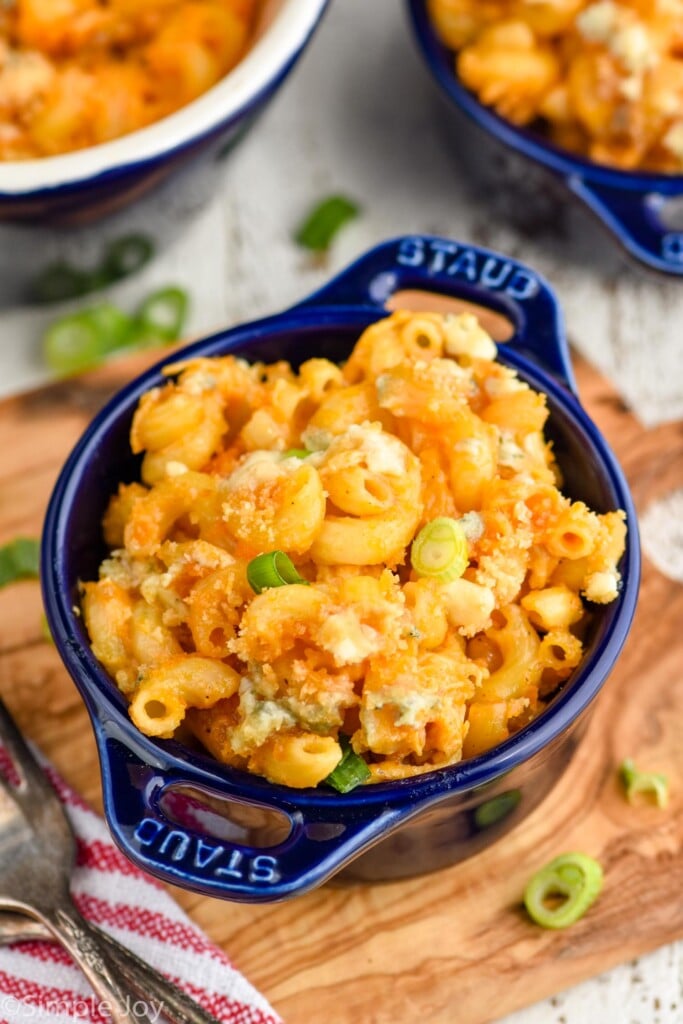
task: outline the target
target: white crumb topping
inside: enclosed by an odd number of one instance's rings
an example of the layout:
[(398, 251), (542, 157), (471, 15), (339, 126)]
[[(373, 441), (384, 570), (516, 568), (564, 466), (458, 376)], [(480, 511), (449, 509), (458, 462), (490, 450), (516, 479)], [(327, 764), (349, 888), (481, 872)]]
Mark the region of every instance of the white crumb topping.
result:
[(252, 453), (243, 458), (237, 467), (230, 475), (225, 482), (225, 486), (228, 491), (233, 491), (245, 487), (256, 487), (260, 484), (269, 481), (273, 481), (283, 476), (282, 457), (280, 452), (260, 450)]
[(499, 441), (498, 460), (498, 464), (510, 468), (515, 469), (519, 467), (521, 460), (525, 459), (525, 454), (523, 450), (516, 442), (511, 432), (503, 431)]
[(323, 624), (318, 635), (318, 641), (322, 647), (330, 653), (338, 666), (357, 664), (382, 649), (383, 637), (378, 631), (367, 625), (360, 622), (353, 609), (349, 608), (330, 615)]
[(478, 459), (484, 456), (486, 451), (486, 444), (481, 438), (473, 437), (467, 437), (457, 442), (454, 447), (454, 451), (465, 453), (475, 459)]
[(509, 371), (503, 376), (498, 376), (487, 378), (483, 384), (483, 388), (487, 396), (491, 399), (493, 399), (516, 392), (527, 390), (527, 385), (520, 380), (513, 371)]
[(325, 451), (330, 445), (334, 439), (334, 435), (328, 430), (315, 426), (310, 425), (301, 433), (301, 441), (308, 451), (315, 452)]
[(646, 28), (641, 24), (632, 20), (624, 21), (628, 13), (610, 0), (601, 0), (587, 8), (578, 16), (576, 24), (583, 37), (588, 41), (605, 45), (631, 76), (636, 76), (636, 80), (626, 87), (633, 93), (638, 87), (638, 79), (655, 61), (656, 53), (652, 40)]
[(462, 355), (491, 360), (496, 359), (497, 349), (491, 337), (480, 324), (476, 316), (470, 313), (463, 313), (458, 315), (447, 315), (444, 320), (445, 342), (445, 350), (447, 354), (454, 357)]
[(683, 121), (676, 121), (663, 137), (663, 144), (678, 160), (683, 161)]
[(617, 29), (620, 15), (617, 5), (611, 0), (599, 0), (601, 1), (588, 7), (578, 15), (576, 22), (577, 28), (586, 40), (592, 42), (605, 43), (609, 42), (610, 38)]
[(484, 532), (485, 526), (482, 516), (477, 511), (468, 511), (458, 520), (468, 541), (475, 542), (480, 539)]
[(362, 425), (352, 425), (342, 437), (362, 450), (369, 470), (374, 473), (398, 476), (403, 475), (406, 471), (405, 449), (400, 440), (391, 435), (385, 433), (379, 428), (366, 423)]
[(186, 474), (188, 471), (188, 467), (182, 462), (174, 460), (169, 460), (165, 466), (166, 475), (170, 477), (177, 477)]
[(614, 570), (608, 570), (595, 572), (587, 576), (585, 581), (583, 593), (587, 600), (598, 604), (608, 603), (614, 600), (618, 594), (619, 574)]

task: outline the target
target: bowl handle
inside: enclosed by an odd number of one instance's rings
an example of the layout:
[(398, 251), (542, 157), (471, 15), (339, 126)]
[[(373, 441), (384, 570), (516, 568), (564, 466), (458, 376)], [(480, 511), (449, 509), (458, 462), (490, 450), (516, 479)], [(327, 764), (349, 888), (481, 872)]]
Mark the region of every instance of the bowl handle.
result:
[[(676, 199), (676, 194), (666, 195), (656, 192), (646, 193), (588, 182), (579, 176), (570, 176), (567, 180), (569, 187), (616, 236), (628, 252), (638, 260), (657, 270), (679, 276), (683, 275), (683, 231), (670, 230), (662, 221), (660, 214), (668, 199)], [(683, 196), (683, 189), (678, 195)]]
[[(319, 885), (354, 858), (425, 807), (425, 801), (401, 809), (374, 802), (365, 805), (309, 808), (304, 794), (265, 785), (245, 799), (244, 791), (255, 780), (247, 780), (246, 786), (204, 771), (199, 766), (183, 763), (170, 770), (153, 764), (154, 756), (140, 756), (114, 723), (95, 720), (95, 728), (102, 769), (104, 809), (113, 837), (126, 856), (143, 870), (164, 881), (214, 897), (249, 903), (269, 903), (305, 893)], [(282, 841), (262, 847), (218, 837), (206, 823), (212, 797), (225, 805), (256, 808), (271, 812), (275, 809), (289, 833)], [(177, 787), (189, 787), (208, 801), (182, 799), (183, 814), (176, 814), (167, 797), (177, 797)], [(229, 832), (231, 819), (221, 818), (219, 809), (213, 813), (227, 828), (220, 831)]]
[(366, 253), (327, 284), (296, 307), (367, 307), (383, 309), (393, 294), (404, 289), (427, 291), (481, 305), (503, 315), (514, 325), (514, 335), (505, 343), (521, 351), (576, 395), (576, 386), (562, 319), (555, 294), (543, 278), (524, 264), (484, 248), (439, 237), (418, 235), (398, 238), (380, 245)]

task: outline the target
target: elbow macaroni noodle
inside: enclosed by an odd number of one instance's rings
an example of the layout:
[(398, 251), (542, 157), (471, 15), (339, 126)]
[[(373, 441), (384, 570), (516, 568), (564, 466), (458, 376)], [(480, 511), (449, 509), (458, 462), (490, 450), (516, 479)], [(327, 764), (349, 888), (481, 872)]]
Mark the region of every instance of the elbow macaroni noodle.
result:
[[(293, 787), (314, 786), (326, 778), (340, 759), (342, 734), (369, 765), (372, 782), (424, 773), (486, 751), (537, 716), (580, 662), (589, 612), (585, 602), (609, 603), (617, 597), (626, 526), (622, 511), (598, 514), (562, 495), (551, 446), (543, 436), (547, 401), (495, 359), (496, 347), (471, 313), (457, 316), (398, 312), (366, 329), (343, 368), (312, 358), (295, 371), (286, 363), (251, 365), (236, 357), (196, 358), (167, 367), (168, 383), (144, 395), (133, 418), (132, 448), (142, 456), (142, 482), (121, 483), (104, 517), (105, 540), (112, 549), (96, 582), (83, 583), (83, 612), (94, 652), (130, 702), (130, 714), (140, 730), (156, 738), (194, 734), (218, 760)], [(458, 519), (468, 546), (463, 576), (444, 582), (417, 574), (410, 561), (410, 544), (422, 526), (439, 515)], [(252, 592), (246, 567), (254, 557), (278, 548), (289, 554), (304, 582)]]
[(24, 160), (71, 151), (105, 142), (159, 120), (211, 88), (242, 58), (252, 34), (258, 0), (110, 0), (106, 4), (88, 0), (17, 0), (0, 5), (0, 160)]
[(683, 2), (679, 0), (429, 0), (430, 17), (443, 42), (457, 52), (456, 69), (461, 80), (486, 105), (494, 107), (500, 115), (518, 125), (542, 125), (558, 145), (587, 156), (599, 163), (627, 170), (636, 169), (683, 174)]

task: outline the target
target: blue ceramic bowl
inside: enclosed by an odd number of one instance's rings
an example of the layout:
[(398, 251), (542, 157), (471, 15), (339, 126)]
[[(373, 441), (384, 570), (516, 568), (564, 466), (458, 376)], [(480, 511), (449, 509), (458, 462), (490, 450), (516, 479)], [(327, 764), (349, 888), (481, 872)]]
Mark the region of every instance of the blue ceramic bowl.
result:
[(286, 359), (296, 364), (315, 355), (343, 361), (364, 328), (386, 314), (385, 304), (397, 290), (417, 289), (476, 303), (505, 316), (514, 326), (514, 337), (500, 348), (500, 358), (550, 398), (550, 430), (570, 495), (601, 511), (625, 508), (630, 531), (622, 566), (623, 588), (614, 604), (597, 607), (583, 662), (548, 709), (520, 733), (487, 754), (417, 778), (364, 787), (344, 796), (325, 789), (296, 791), (229, 768), (175, 741), (156, 741), (141, 735), (129, 720), (124, 699), (91, 652), (78, 610), (78, 581), (95, 578), (104, 550), (99, 521), (118, 481), (138, 478), (140, 460), (130, 455), (129, 428), (139, 396), (162, 381), (159, 367), (151, 369), (119, 393), (94, 420), (69, 458), (54, 489), (44, 529), (42, 575), (48, 621), (56, 645), (89, 710), (100, 754), (106, 816), (117, 843), (137, 865), (169, 882), (213, 896), (252, 902), (275, 901), (308, 891), (351, 863), (347, 875), (375, 881), (427, 872), (461, 860), (490, 844), (536, 807), (562, 774), (581, 734), (588, 709), (618, 658), (633, 616), (639, 581), (639, 552), (635, 514), (628, 488), (611, 452), (578, 401), (559, 309), (548, 285), (527, 267), (490, 251), (440, 238), (419, 236), (396, 239), (373, 249), (320, 291), (285, 313), (222, 332), (188, 347), (181, 356), (236, 354), (264, 361)]
[(28, 161), (0, 163), (0, 220), (81, 225), (113, 213), (132, 202), (201, 154), (215, 154), (223, 151), (243, 133), (277, 90), (297, 60), (323, 14), (329, 0), (270, 0), (264, 5), (262, 23), (257, 29), (256, 40), (245, 57), (220, 83), (192, 103), (159, 122), (108, 143), (64, 155)]
[[(561, 182), (573, 194), (579, 197), (610, 231), (632, 257), (652, 268), (675, 275), (683, 275), (683, 232), (667, 227), (667, 208), (672, 199), (683, 196), (683, 176), (621, 171), (597, 164), (558, 147), (533, 132), (515, 126), (481, 103), (459, 80), (455, 72), (453, 52), (440, 41), (427, 15), (427, 0), (407, 0), (412, 24), (422, 55), (444, 95), (488, 135), (524, 158), (528, 173), (529, 161), (543, 168)], [(672, 222), (677, 219), (672, 203)]]

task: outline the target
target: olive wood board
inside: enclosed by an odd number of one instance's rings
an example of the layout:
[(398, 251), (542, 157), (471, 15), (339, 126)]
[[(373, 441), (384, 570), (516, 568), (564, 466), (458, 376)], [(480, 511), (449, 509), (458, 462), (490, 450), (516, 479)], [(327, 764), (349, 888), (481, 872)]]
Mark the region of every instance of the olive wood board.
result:
[[(261, 906), (234, 905), (174, 889), (174, 896), (291, 1024), (485, 1024), (683, 935), (683, 587), (661, 574), (645, 559), (641, 596), (634, 626), (620, 661), (598, 699), (588, 730), (565, 776), (537, 810), (505, 838), (467, 862), (434, 874), (384, 885), (331, 885), (287, 903)], [(101, 809), (97, 756), (85, 709), (54, 648), (42, 638), (39, 585), (26, 581), (0, 591), (0, 693), (21, 726), (81, 794)], [(40, 531), (48, 496), (63, 460), (84, 427), (109, 394), (149, 361), (147, 357), (115, 364), (77, 380), (57, 383), (0, 403), (0, 542)], [(670, 423), (645, 432), (608, 382), (583, 361), (575, 361), (583, 402), (621, 459), (640, 510), (683, 484), (683, 423)], [(519, 901), (529, 875), (554, 855), (577, 848), (598, 857), (605, 869), (607, 883), (599, 900), (582, 920), (564, 932), (545, 931), (529, 923)], [(626, 803), (615, 770), (628, 755), (642, 768), (664, 771), (672, 782), (668, 809)]]

